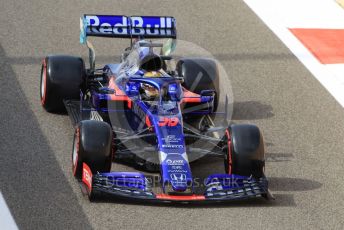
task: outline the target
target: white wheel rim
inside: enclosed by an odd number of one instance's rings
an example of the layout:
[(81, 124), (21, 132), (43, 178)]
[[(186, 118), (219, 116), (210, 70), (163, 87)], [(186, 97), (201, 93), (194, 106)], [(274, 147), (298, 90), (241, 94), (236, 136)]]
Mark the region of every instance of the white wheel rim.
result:
[(76, 143), (77, 141), (75, 136), (74, 138), (73, 146), (73, 150), (72, 157), (73, 165), (75, 168), (77, 164), (78, 154), (77, 143)]
[(43, 70), (41, 74), (41, 98), (44, 98), (45, 90), (45, 82), (46, 78), (45, 80), (46, 76), (45, 71), (45, 67), (43, 67)]

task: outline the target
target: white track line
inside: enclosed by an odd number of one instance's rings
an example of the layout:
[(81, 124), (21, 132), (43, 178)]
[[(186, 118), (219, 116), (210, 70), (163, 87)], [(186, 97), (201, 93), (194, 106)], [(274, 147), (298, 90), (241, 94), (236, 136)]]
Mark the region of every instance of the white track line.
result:
[(0, 229), (3, 230), (18, 230), (18, 228), (11, 214), (9, 209), (1, 192), (0, 193)]
[(330, 66), (321, 64), (297, 38), (290, 32), (288, 28), (344, 28), (344, 10), (333, 0), (258, 0), (243, 0), (261, 19), (276, 35), (306, 67), (314, 76), (332, 95), (344, 108), (344, 73), (342, 73), (343, 77), (339, 78), (340, 73), (334, 73), (334, 68), (327, 68)]

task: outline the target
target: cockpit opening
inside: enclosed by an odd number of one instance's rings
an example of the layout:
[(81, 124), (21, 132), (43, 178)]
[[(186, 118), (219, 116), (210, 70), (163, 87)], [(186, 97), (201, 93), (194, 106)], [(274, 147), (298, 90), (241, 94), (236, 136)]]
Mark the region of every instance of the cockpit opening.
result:
[(160, 56), (153, 53), (149, 53), (151, 54), (148, 54), (141, 60), (140, 65), (140, 69), (147, 71), (157, 71), (163, 68), (163, 62)]

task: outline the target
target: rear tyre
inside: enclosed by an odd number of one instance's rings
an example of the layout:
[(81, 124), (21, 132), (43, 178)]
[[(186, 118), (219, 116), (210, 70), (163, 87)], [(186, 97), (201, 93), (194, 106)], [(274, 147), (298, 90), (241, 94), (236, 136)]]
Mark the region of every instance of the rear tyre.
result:
[(219, 71), (216, 63), (214, 60), (205, 58), (184, 58), (177, 62), (176, 70), (179, 76), (184, 78), (184, 82), (183, 85), (186, 89), (198, 94), (200, 94), (202, 90), (215, 90), (214, 106), (213, 111), (215, 112), (217, 110), (219, 97)]
[(49, 112), (61, 113), (65, 112), (65, 108), (62, 100), (69, 99), (80, 99), (80, 89), (81, 89), (85, 79), (85, 66), (83, 61), (80, 57), (66, 56), (58, 55), (60, 56), (49, 56), (44, 59), (42, 64), (40, 82), (40, 95), (41, 103), (45, 110)]
[(225, 143), (226, 142), (224, 150), (225, 157), (224, 161), (225, 169), (226, 173), (239, 175), (246, 176), (251, 176), (251, 175), (255, 178), (260, 178), (264, 176), (265, 158), (263, 137), (258, 127), (253, 125), (243, 124), (238, 124), (234, 125), (230, 125), (226, 131), (224, 138)]
[(83, 163), (86, 163), (90, 168), (93, 174), (100, 172), (110, 172), (111, 168), (112, 158), (112, 142), (113, 138), (112, 131), (110, 125), (105, 122), (92, 120), (84, 120), (79, 123), (75, 130), (73, 147), (72, 156), (72, 170), (73, 174), (76, 178), (80, 180), (82, 179)]

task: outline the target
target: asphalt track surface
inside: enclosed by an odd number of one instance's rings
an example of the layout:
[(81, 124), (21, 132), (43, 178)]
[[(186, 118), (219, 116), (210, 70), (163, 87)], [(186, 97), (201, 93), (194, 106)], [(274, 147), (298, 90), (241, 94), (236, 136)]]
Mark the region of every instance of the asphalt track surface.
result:
[[(241, 0), (219, 1), (171, 1), (167, 3), (160, 1), (66, 1), (14, 1), (2, 0), (0, 10), (0, 93), (0, 189), (17, 224), (20, 229), (219, 229), (342, 229), (344, 212), (344, 156), (344, 110), (251, 10)], [(265, 136), (267, 156), (266, 174), (270, 180), (270, 187), (277, 200), (273, 201), (258, 200), (208, 206), (168, 205), (139, 205), (113, 201), (107, 202), (90, 203), (81, 193), (78, 185), (71, 173), (71, 154), (73, 130), (68, 116), (48, 114), (41, 108), (39, 98), (39, 77), (41, 60), (45, 55), (60, 53), (87, 56), (86, 48), (78, 44), (79, 34), (79, 16), (84, 13), (143, 15), (173, 15), (177, 18), (179, 38), (188, 41), (192, 41), (210, 51), (223, 65), (229, 75), (234, 96), (233, 122), (254, 123), (261, 128)], [(111, 41), (107, 39), (95, 44), (100, 63), (115, 61), (128, 41)], [(123, 166), (114, 166), (114, 170), (123, 168)]]

